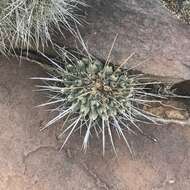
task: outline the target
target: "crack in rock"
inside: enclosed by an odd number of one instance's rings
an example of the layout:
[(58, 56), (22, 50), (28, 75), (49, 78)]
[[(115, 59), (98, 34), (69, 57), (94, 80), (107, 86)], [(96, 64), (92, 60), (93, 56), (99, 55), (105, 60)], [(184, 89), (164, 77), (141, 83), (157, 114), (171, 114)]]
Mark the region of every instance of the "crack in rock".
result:
[(57, 149), (55, 147), (51, 146), (41, 146), (37, 148), (36, 149), (29, 152), (25, 155), (23, 155), (23, 159), (24, 169), (24, 174), (26, 174), (27, 166), (26, 162), (28, 158), (38, 153), (39, 151), (44, 150), (50, 150), (57, 151)]
[(41, 146), (37, 148), (36, 149), (29, 152), (25, 155), (24, 154), (23, 161), (24, 163), (28, 158), (34, 154), (35, 154), (40, 151), (45, 149), (46, 150), (50, 150), (57, 151), (57, 149), (55, 147), (51, 146)]
[(82, 165), (84, 170), (88, 175), (89, 177), (94, 178), (92, 179), (96, 182), (95, 183), (100, 189), (109, 190), (114, 189), (112, 188), (104, 181), (93, 171), (86, 165), (88, 164), (83, 163)]

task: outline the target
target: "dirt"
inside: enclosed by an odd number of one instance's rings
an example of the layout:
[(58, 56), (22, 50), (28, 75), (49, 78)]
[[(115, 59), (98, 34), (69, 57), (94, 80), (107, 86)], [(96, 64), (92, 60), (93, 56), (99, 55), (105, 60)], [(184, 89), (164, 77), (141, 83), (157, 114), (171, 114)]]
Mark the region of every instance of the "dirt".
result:
[(187, 99), (183, 102), (180, 98), (176, 100), (162, 101), (162, 103), (157, 103), (144, 106), (144, 108), (143, 109), (148, 112), (161, 118), (163, 118), (169, 120), (175, 120), (184, 121), (188, 122), (189, 118), (189, 113), (188, 106), (189, 100)]
[(153, 143), (149, 140), (141, 136), (137, 137), (133, 136), (129, 136), (132, 147), (135, 153), (132, 159), (127, 148), (120, 140), (116, 138), (117, 150), (117, 158), (112, 151), (111, 145), (108, 142), (105, 157), (102, 157), (102, 150), (101, 143), (99, 139), (94, 138), (87, 153), (81, 152), (81, 138), (79, 134), (76, 134), (65, 148), (59, 153), (60, 142), (56, 140), (56, 126), (52, 127), (45, 131), (40, 132), (40, 128), (48, 121), (49, 115), (45, 108), (35, 108), (33, 107), (45, 101), (42, 95), (34, 91), (37, 82), (29, 79), (34, 76), (43, 76), (44, 74), (38, 66), (25, 61), (20, 65), (17, 60), (1, 58), (0, 65), (0, 167), (0, 190), (190, 190), (190, 128), (177, 125), (165, 125), (147, 127), (146, 132), (155, 136), (159, 139), (159, 143)]

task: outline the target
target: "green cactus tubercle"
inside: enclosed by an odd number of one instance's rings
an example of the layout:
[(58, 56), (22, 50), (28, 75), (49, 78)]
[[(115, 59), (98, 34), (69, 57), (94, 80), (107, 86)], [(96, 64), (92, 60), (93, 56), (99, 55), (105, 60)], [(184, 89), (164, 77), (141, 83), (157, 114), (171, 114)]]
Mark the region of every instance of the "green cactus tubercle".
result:
[[(89, 117), (90, 120), (103, 119), (108, 121), (109, 117), (115, 116), (126, 109), (129, 105), (130, 100), (128, 100), (134, 96), (134, 89), (133, 85), (134, 81), (133, 79), (128, 77), (126, 72), (122, 72), (121, 69), (115, 70), (113, 66), (107, 65), (104, 66), (100, 61), (96, 60), (90, 61), (84, 57), (82, 60), (78, 61), (77, 65), (72, 65), (70, 64), (66, 65), (66, 69), (65, 72), (60, 71), (56, 71), (62, 78), (63, 82), (58, 85), (62, 85), (61, 96), (67, 99), (67, 104), (71, 107), (73, 112), (77, 112), (78, 113), (85, 118), (85, 117)], [(51, 85), (54, 86), (54, 84)]]

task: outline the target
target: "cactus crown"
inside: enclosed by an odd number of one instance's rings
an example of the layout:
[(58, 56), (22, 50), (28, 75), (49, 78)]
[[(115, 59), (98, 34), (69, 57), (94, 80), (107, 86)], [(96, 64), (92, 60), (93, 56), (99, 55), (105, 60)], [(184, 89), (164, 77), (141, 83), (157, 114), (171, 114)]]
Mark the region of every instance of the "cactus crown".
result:
[(119, 136), (123, 138), (132, 154), (132, 151), (125, 135), (125, 131), (135, 134), (139, 133), (143, 134), (142, 130), (136, 123), (140, 121), (145, 122), (156, 123), (154, 120), (154, 116), (142, 109), (143, 105), (149, 102), (153, 96), (154, 100), (157, 95), (145, 92), (146, 84), (150, 84), (140, 75), (129, 75), (129, 70), (115, 66), (109, 63), (104, 63), (97, 59), (91, 57), (73, 58), (69, 58), (69, 64), (68, 61), (68, 56), (66, 59), (62, 54), (61, 59), (64, 67), (52, 60), (52, 66), (46, 66), (50, 77), (44, 78), (36, 78), (44, 81), (45, 85), (37, 86), (43, 91), (47, 92), (50, 101), (41, 105), (42, 106), (57, 105), (54, 111), (58, 112), (57, 116), (47, 123), (44, 129), (61, 119), (64, 119), (64, 131), (60, 134), (60, 138), (67, 133), (66, 138), (62, 147), (63, 147), (73, 133), (78, 129), (85, 129), (85, 134), (83, 144), (83, 148), (86, 150), (92, 131), (95, 131), (97, 135), (102, 135), (103, 154), (105, 150), (105, 134), (108, 133), (115, 153), (116, 151), (112, 135), (113, 131), (117, 132)]
[[(76, 65), (66, 65), (67, 72), (75, 75), (64, 75), (64, 84), (65, 88), (64, 95), (67, 99), (68, 103), (70, 103), (73, 110), (77, 112), (83, 117), (89, 117), (90, 120), (94, 121), (101, 118), (108, 121), (109, 117), (116, 116), (120, 112), (125, 110), (129, 103), (129, 99), (133, 97), (134, 93), (133, 79), (130, 79), (127, 75), (127, 73), (122, 72), (121, 69), (115, 70), (113, 66), (107, 65), (104, 66), (100, 61), (96, 60), (90, 60), (87, 58), (83, 58), (76, 63)], [(116, 98), (116, 100), (113, 99)], [(120, 104), (117, 103), (120, 102)]]

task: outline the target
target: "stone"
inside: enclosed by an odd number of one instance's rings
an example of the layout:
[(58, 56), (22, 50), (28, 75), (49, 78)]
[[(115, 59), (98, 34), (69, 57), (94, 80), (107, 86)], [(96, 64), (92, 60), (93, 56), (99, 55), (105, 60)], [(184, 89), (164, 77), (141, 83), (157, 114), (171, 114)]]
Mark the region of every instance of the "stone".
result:
[[(76, 133), (60, 153), (58, 148), (63, 143), (56, 140), (56, 128), (59, 124), (53, 126), (47, 130), (40, 132), (40, 128), (49, 120), (50, 116), (47, 112), (47, 108), (40, 108), (34, 109), (34, 106), (47, 101), (39, 93), (32, 91), (39, 82), (27, 79), (38, 76), (46, 76), (37, 65), (24, 61), (20, 66), (16, 60), (11, 59), (9, 65), (7, 59), (0, 58), (0, 63), (0, 80), (4, 86), (0, 92), (0, 99), (4, 100), (0, 104), (0, 164), (1, 168), (0, 173), (0, 190), (7, 190), (85, 190), (120, 190), (127, 189), (131, 190), (154, 189), (177, 189), (190, 190), (189, 174), (190, 156), (190, 128), (177, 125), (169, 125), (161, 127), (146, 127), (147, 134), (152, 134), (159, 139), (159, 143), (154, 143), (142, 136), (135, 136), (126, 135), (135, 153), (133, 160), (125, 144), (121, 142), (121, 139), (114, 137), (116, 147), (118, 153), (117, 158), (113, 153), (111, 144), (108, 140), (106, 143), (106, 155), (102, 158), (102, 141), (94, 136), (86, 153), (81, 152), (81, 146), (83, 141), (83, 137), (80, 133)], [(173, 183), (169, 183), (169, 179), (178, 179)]]
[[(120, 64), (130, 55), (135, 52), (135, 56), (130, 61), (128, 65), (146, 73), (164, 77), (169, 77), (178, 80), (190, 79), (190, 25), (186, 24), (179, 20), (167, 10), (159, 0), (146, 0), (142, 1), (136, 0), (90, 0), (87, 2), (90, 6), (85, 9), (86, 21), (80, 29), (85, 43), (86, 43), (90, 53), (100, 58), (106, 59), (111, 48), (113, 42), (116, 35), (118, 36), (113, 49), (111, 59), (113, 63)], [(75, 43), (71, 43), (72, 39), (68, 37), (64, 43), (69, 46), (75, 47)]]

